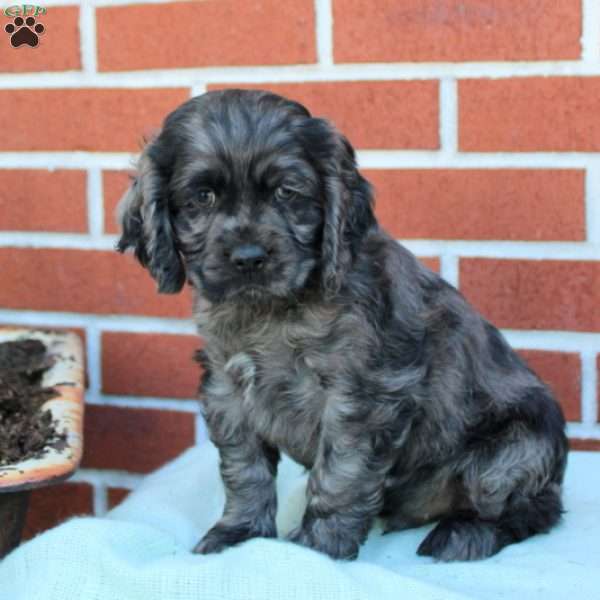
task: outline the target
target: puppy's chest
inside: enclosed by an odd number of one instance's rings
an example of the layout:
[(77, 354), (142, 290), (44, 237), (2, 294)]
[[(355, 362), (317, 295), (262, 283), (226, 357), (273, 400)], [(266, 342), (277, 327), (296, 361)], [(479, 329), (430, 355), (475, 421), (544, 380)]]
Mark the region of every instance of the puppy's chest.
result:
[(254, 354), (256, 367), (254, 382), (245, 406), (248, 419), (260, 436), (273, 445), (278, 447), (300, 463), (307, 465), (312, 464), (318, 441), (327, 394), (328, 378), (326, 372), (327, 357), (316, 357), (312, 352), (300, 347), (292, 349), (280, 346), (275, 348), (261, 351)]
[(317, 447), (326, 400), (331, 387), (333, 363), (330, 357), (311, 344), (296, 343), (292, 347), (282, 339), (278, 341), (272, 339), (268, 345), (257, 344), (231, 356), (223, 367), (222, 376), (226, 379), (228, 388), (233, 392), (220, 400), (229, 404), (244, 421), (245, 425), (267, 442), (283, 451), (300, 463), (308, 467), (312, 465)]
[(235, 418), (242, 418), (245, 426), (304, 465), (311, 466), (317, 448), (325, 404), (341, 383), (348, 380), (348, 372), (356, 361), (361, 359), (360, 345), (349, 331), (356, 331), (356, 325), (351, 314), (339, 311), (311, 310), (291, 318), (256, 321), (249, 326), (232, 329), (221, 329), (207, 341), (207, 350), (214, 368), (215, 381), (212, 386), (214, 401), (228, 408), (227, 413)]

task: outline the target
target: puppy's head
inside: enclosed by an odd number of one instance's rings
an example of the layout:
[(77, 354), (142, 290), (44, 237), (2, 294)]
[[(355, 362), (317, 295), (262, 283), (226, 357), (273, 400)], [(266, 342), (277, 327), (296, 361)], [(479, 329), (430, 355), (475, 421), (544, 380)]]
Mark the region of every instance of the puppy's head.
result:
[(271, 298), (294, 298), (303, 288), (318, 288), (328, 295), (337, 293), (364, 233), (374, 222), (369, 185), (357, 171), (352, 146), (327, 121), (312, 117), (302, 105), (267, 92), (229, 90), (208, 93), (189, 101), (168, 116), (159, 135), (146, 146), (139, 161), (137, 177), (118, 207), (123, 234), (117, 246), (121, 252), (132, 246), (136, 256), (158, 282), (159, 292), (176, 293), (187, 280), (211, 302), (265, 300)]

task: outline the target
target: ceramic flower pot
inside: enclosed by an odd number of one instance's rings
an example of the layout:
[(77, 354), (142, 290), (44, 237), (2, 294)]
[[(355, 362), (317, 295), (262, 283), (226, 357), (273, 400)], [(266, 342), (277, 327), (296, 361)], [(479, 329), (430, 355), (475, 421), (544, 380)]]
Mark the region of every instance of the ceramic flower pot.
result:
[(34, 339), (43, 342), (52, 361), (52, 365), (42, 374), (41, 387), (53, 387), (58, 394), (41, 405), (43, 410), (49, 410), (57, 432), (64, 435), (64, 442), (47, 447), (39, 458), (29, 458), (20, 462), (0, 467), (0, 559), (19, 543), (26, 515), (30, 490), (63, 481), (76, 470), (81, 459), (83, 447), (84, 379), (83, 351), (81, 342), (77, 334), (54, 331), (10, 328), (0, 330), (0, 342)]

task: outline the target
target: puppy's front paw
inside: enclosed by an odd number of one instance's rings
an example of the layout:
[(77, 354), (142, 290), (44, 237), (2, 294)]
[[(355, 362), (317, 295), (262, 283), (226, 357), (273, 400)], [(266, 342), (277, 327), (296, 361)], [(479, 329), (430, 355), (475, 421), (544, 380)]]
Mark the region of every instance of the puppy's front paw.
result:
[(305, 525), (295, 529), (287, 535), (287, 539), (292, 542), (305, 546), (329, 555), (331, 558), (350, 560), (355, 559), (358, 555), (360, 543), (351, 537), (327, 523), (332, 517), (328, 519), (316, 519), (307, 526)]
[(193, 549), (193, 553), (202, 554), (218, 553), (226, 548), (239, 542), (241, 539), (235, 539), (232, 531), (217, 525), (208, 531)]
[(252, 538), (259, 537), (276, 537), (276, 532), (274, 527), (268, 531), (259, 531), (255, 529), (248, 524), (228, 525), (217, 523), (214, 527), (209, 530), (198, 544), (193, 548), (193, 553), (202, 554), (218, 553), (227, 548)]

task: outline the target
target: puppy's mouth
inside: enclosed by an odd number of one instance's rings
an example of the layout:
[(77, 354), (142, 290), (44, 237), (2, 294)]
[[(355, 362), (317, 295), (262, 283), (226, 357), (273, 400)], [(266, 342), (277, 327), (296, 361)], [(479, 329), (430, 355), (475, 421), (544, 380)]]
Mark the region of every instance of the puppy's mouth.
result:
[(254, 298), (258, 299), (263, 296), (269, 295), (269, 290), (273, 282), (272, 274), (261, 272), (256, 273), (236, 274), (227, 273), (223, 273), (223, 277), (221, 280), (227, 291), (226, 296), (229, 298), (234, 298), (239, 296), (247, 298)]
[(214, 300), (253, 303), (265, 302), (277, 295), (271, 289), (272, 283), (272, 278), (263, 276), (237, 276), (233, 277), (218, 268), (204, 268), (192, 270), (191, 283)]
[(273, 296), (268, 287), (264, 285), (252, 284), (246, 284), (248, 285), (239, 286), (231, 290), (227, 295), (228, 299), (236, 301), (240, 301), (259, 302), (267, 300)]

